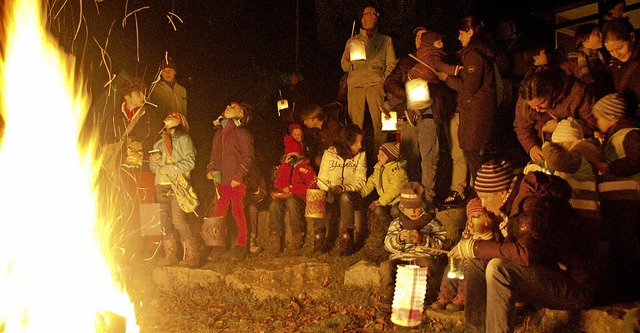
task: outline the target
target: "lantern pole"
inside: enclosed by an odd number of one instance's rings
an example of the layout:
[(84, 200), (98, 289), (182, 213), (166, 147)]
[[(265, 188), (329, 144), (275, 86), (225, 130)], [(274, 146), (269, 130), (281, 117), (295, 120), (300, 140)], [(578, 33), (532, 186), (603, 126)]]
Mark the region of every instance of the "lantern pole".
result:
[(295, 50), (295, 70), (298, 71), (299, 69), (299, 23), (300, 17), (299, 4), (299, 0), (296, 0), (296, 29)]

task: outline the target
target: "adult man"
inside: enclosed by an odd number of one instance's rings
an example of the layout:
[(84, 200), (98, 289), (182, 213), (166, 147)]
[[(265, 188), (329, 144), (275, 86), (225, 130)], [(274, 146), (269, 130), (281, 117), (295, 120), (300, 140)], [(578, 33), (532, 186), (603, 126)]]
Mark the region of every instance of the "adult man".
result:
[[(373, 151), (377, 151), (381, 144), (385, 142), (387, 137), (383, 136), (380, 107), (383, 103), (385, 95), (383, 87), (386, 78), (394, 68), (396, 60), (392, 39), (388, 36), (377, 32), (376, 27), (377, 20), (379, 15), (374, 7), (368, 5), (360, 12), (361, 28), (359, 34), (349, 39), (346, 44), (341, 61), (341, 65), (344, 72), (348, 72), (347, 84), (348, 88), (347, 98), (348, 102), (348, 113), (352, 123), (362, 128), (364, 121), (365, 102), (367, 104), (372, 120), (374, 135), (374, 147)], [(358, 39), (364, 40), (366, 47), (366, 60), (350, 60), (350, 46), (351, 42)]]
[(508, 162), (491, 160), (482, 165), (475, 180), (475, 188), (484, 208), (502, 219), (499, 228), (500, 240), (462, 240), (452, 250), (448, 256), (468, 259), (465, 274), (467, 285), (467, 296), (465, 310), (465, 332), (513, 332), (515, 327), (515, 304), (516, 300), (547, 308), (573, 310), (586, 307), (592, 303), (596, 282), (592, 274), (599, 269), (588, 266), (589, 250), (580, 237), (579, 217), (568, 201), (572, 191), (566, 182), (558, 177), (537, 172), (515, 177)]
[(177, 68), (175, 63), (172, 59), (164, 60), (164, 59), (159, 63), (160, 79), (152, 90), (149, 98), (150, 102), (155, 104), (158, 106), (158, 110), (161, 116), (165, 116), (170, 112), (178, 112), (186, 116), (187, 112), (187, 91), (183, 86), (176, 82), (175, 77), (177, 73)]

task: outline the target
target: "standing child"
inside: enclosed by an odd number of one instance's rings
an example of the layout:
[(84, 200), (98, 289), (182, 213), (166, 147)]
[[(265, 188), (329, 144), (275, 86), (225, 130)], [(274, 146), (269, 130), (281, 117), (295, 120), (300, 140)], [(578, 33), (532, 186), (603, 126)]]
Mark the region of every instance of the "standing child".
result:
[(429, 267), (429, 273), (438, 266), (436, 259), (440, 253), (431, 249), (442, 249), (446, 231), (441, 222), (435, 219), (435, 210), (433, 206), (427, 207), (428, 203), (424, 196), (424, 188), (419, 182), (409, 182), (400, 189), (400, 216), (391, 222), (384, 243), (385, 249), (391, 253), (388, 260), (381, 263), (379, 268), (380, 276), (380, 282), (379, 293), (381, 305), (384, 310), (390, 310), (393, 299), (397, 269), (397, 265), (404, 263), (412, 263), (417, 265)]
[(400, 189), (408, 180), (406, 169), (406, 161), (402, 160), (398, 160), (400, 152), (400, 144), (397, 142), (389, 142), (381, 145), (378, 154), (378, 162), (374, 167), (373, 174), (368, 178), (364, 188), (360, 191), (363, 198), (369, 195), (375, 189), (379, 197), (369, 205), (369, 209), (374, 212), (377, 219), (389, 222), (393, 219), (399, 216)]
[[(245, 177), (254, 163), (254, 147), (251, 133), (245, 128), (252, 116), (252, 108), (249, 104), (242, 102), (232, 102), (225, 109), (220, 117), (214, 121), (215, 131), (213, 137), (210, 161), (207, 167), (207, 178), (218, 182), (219, 197), (216, 202), (215, 216), (226, 216), (230, 204), (233, 218), (237, 225), (237, 239), (232, 251), (235, 258), (242, 259), (246, 258), (248, 243), (246, 218), (244, 212), (244, 200), (246, 192)], [(217, 259), (225, 249), (220, 247), (213, 247), (212, 252), (208, 259), (212, 261)]]
[(277, 177), (274, 183), (275, 188), (279, 191), (280, 195), (274, 195), (274, 199), (269, 206), (270, 220), (270, 252), (276, 254), (282, 252), (282, 238), (284, 234), (284, 224), (285, 212), (289, 212), (292, 236), (291, 250), (296, 251), (302, 249), (305, 233), (305, 215), (306, 193), (309, 188), (316, 189), (315, 175), (315, 170), (311, 167), (309, 159), (303, 157), (301, 141), (301, 129), (298, 124), (290, 133), (284, 137), (285, 153), (284, 160), (277, 170)]
[[(449, 278), (448, 273), (451, 265), (447, 265), (441, 280), (440, 288), (437, 301), (431, 304), (431, 308), (437, 310), (445, 309), (455, 311), (460, 311), (464, 309), (466, 286), (466, 279)], [(493, 221), (486, 210), (482, 207), (481, 200), (476, 197), (468, 202), (466, 210), (467, 220), (467, 226), (463, 234), (463, 239), (473, 238), (474, 239), (491, 240), (494, 236), (492, 231), (493, 227)]]
[[(188, 125), (184, 116), (177, 112), (170, 112), (164, 121), (165, 125), (162, 131), (162, 138), (154, 143), (153, 147), (156, 152), (151, 154), (149, 164), (151, 171), (155, 173), (155, 186), (157, 202), (170, 204), (170, 211), (162, 214), (171, 218), (163, 218), (161, 222), (164, 232), (162, 244), (166, 255), (159, 262), (159, 266), (169, 266), (177, 264), (184, 267), (196, 267), (201, 263), (196, 239), (187, 221), (187, 216), (181, 207), (172, 187), (178, 185), (177, 177), (184, 175), (187, 180), (190, 172), (195, 166), (195, 150), (192, 140), (188, 134)], [(177, 243), (175, 239), (174, 230), (178, 230), (184, 251), (184, 259), (178, 263), (177, 254)]]

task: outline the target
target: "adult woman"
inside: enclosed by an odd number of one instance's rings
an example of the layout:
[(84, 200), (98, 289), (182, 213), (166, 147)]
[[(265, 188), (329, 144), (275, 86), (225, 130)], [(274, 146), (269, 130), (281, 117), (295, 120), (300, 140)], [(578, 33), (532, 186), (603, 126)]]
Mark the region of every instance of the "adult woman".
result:
[(459, 26), (459, 39), (463, 47), (460, 53), (463, 69), (459, 76), (455, 76), (439, 73), (439, 78), (444, 81), (446, 85), (458, 92), (456, 112), (450, 123), (451, 137), (451, 153), (453, 161), (452, 182), (452, 200), (445, 199), (445, 203), (459, 201), (464, 198), (463, 192), (467, 182), (467, 170), (473, 179), (483, 162), (482, 152), (492, 149), (494, 126), (494, 118), (497, 106), (495, 77), (494, 54), (489, 42), (483, 23), (475, 17), (469, 16), (461, 20)]
[(639, 114), (637, 106), (640, 101), (640, 65), (640, 51), (633, 27), (627, 18), (620, 18), (608, 22), (603, 26), (604, 45), (611, 55), (611, 58), (608, 67), (611, 73), (615, 87), (617, 93), (625, 98), (631, 107), (629, 111), (637, 117)]
[[(360, 191), (364, 187), (366, 180), (366, 155), (362, 146), (363, 133), (359, 126), (352, 123), (343, 129), (339, 137), (335, 140), (334, 145), (324, 151), (318, 175), (317, 184), (319, 188), (328, 192), (327, 203), (331, 211), (339, 208), (340, 220), (339, 254), (344, 255), (350, 254), (354, 244), (355, 211), (361, 203)], [(314, 220), (314, 252), (321, 253), (326, 251), (325, 237), (328, 218)]]

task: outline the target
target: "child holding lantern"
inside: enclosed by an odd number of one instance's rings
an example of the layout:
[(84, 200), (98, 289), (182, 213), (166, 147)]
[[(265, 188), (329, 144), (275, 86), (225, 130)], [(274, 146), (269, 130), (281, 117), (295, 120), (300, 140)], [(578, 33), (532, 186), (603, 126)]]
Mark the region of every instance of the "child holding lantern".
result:
[(388, 260), (381, 263), (379, 268), (380, 276), (379, 294), (382, 310), (390, 311), (393, 300), (397, 266), (402, 263), (419, 265), (428, 267), (430, 272), (437, 268), (437, 256), (442, 253), (441, 249), (445, 238), (445, 230), (441, 222), (435, 219), (435, 208), (425, 199), (423, 186), (417, 182), (408, 182), (400, 189), (400, 216), (392, 221), (389, 227), (384, 242), (385, 249), (391, 253)]
[[(445, 309), (455, 311), (459, 311), (464, 310), (466, 282), (463, 275), (459, 276), (454, 274), (449, 274), (451, 267), (451, 261), (446, 267), (442, 277), (437, 301), (431, 304), (431, 308), (437, 310)], [(481, 200), (476, 197), (468, 202), (466, 209), (467, 221), (467, 226), (462, 236), (464, 240), (471, 238), (475, 239), (490, 240), (494, 238), (492, 229), (494, 224), (492, 219), (486, 210), (482, 207)]]

